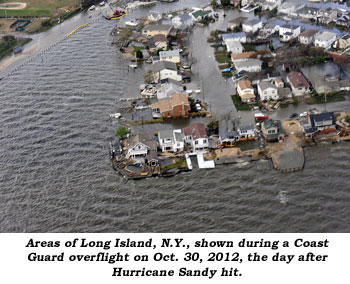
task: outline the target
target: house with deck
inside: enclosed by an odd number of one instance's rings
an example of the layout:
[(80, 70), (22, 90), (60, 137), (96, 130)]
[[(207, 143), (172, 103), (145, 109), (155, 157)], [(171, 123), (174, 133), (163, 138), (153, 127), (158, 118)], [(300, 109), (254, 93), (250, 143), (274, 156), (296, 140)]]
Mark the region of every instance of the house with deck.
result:
[(302, 123), (301, 126), (303, 130), (305, 136), (310, 137), (314, 135), (316, 133), (320, 134), (324, 134), (331, 133), (336, 131), (336, 120), (334, 114), (334, 112), (322, 112), (324, 113), (314, 114), (309, 114), (306, 118), (306, 122)]
[(204, 124), (200, 123), (194, 123), (196, 124), (192, 124), (189, 126), (184, 128), (185, 142), (191, 147), (193, 152), (200, 152), (207, 151), (209, 144), (209, 142), (207, 132), (205, 127)]
[(182, 152), (184, 149), (184, 134), (182, 129), (177, 129), (175, 130), (163, 130), (158, 132), (158, 138), (160, 147), (163, 153), (164, 152)]
[(189, 115), (190, 105), (187, 96), (187, 94), (183, 93), (178, 93), (171, 95), (169, 99), (160, 100), (159, 102), (155, 103), (152, 104), (152, 114), (154, 118), (167, 118), (186, 117)]
[(130, 158), (140, 162), (149, 162), (154, 164), (154, 159), (157, 159), (157, 155), (154, 156), (154, 154), (157, 150), (156, 141), (152, 140), (151, 138), (146, 136), (145, 134), (140, 133), (130, 134), (127, 141), (127, 145), (126, 158)]
[(182, 81), (182, 77), (178, 72), (176, 64), (174, 62), (164, 61), (160, 61), (155, 63), (150, 67), (150, 70), (152, 74), (152, 78), (151, 78), (154, 83), (159, 83), (164, 80), (167, 79), (171, 79), (180, 82)]

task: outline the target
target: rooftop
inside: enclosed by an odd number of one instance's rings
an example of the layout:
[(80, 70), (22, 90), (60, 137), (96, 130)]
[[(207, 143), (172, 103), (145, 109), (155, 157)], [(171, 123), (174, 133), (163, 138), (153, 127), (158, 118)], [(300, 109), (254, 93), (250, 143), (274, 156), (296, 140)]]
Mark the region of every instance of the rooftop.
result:
[(143, 31), (167, 31), (171, 30), (172, 26), (170, 25), (159, 25), (152, 24), (145, 26), (143, 29)]
[(168, 69), (170, 70), (177, 71), (177, 67), (175, 63), (174, 62), (164, 61), (158, 61), (160, 62), (156, 62), (151, 66), (151, 70), (154, 72), (158, 72), (164, 69)]
[(319, 32), (318, 30), (308, 29), (304, 31), (300, 34), (300, 37), (311, 37), (318, 33)]
[(289, 80), (295, 89), (296, 88), (303, 87), (307, 88), (309, 87), (309, 83), (308, 83), (303, 75), (299, 72), (293, 72), (295, 71), (291, 72), (287, 75), (287, 76)]
[(239, 82), (238, 85), (241, 90), (247, 89), (251, 89), (253, 88), (251, 82), (248, 80), (243, 80)]
[(174, 50), (164, 51), (159, 52), (159, 56), (161, 57), (176, 56), (180, 56), (180, 53), (178, 49)]
[(184, 128), (184, 132), (185, 136), (189, 136), (191, 135), (193, 140), (196, 140), (200, 138), (208, 138), (205, 126), (203, 124), (199, 123), (196, 123)]
[(249, 20), (241, 24), (252, 26), (253, 26), (261, 22), (261, 20), (257, 19), (254, 18), (254, 19)]
[(335, 33), (325, 31), (325, 32), (322, 33), (316, 36), (315, 39), (322, 41), (326, 41), (330, 40), (338, 35)]
[(275, 87), (276, 86), (267, 81), (262, 81), (259, 85), (260, 89), (263, 91), (269, 88), (278, 89)]
[(260, 66), (262, 65), (262, 61), (258, 59), (248, 59), (243, 61), (239, 60), (235, 60), (234, 62), (234, 66), (235, 65), (237, 69), (248, 67), (255, 66), (259, 65)]

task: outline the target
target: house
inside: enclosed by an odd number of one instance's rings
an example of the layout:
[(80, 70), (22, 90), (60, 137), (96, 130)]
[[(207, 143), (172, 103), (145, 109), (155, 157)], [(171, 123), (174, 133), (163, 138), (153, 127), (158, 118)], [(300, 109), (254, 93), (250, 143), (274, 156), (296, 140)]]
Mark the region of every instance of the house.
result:
[(343, 50), (344, 50), (350, 47), (350, 35), (345, 35), (340, 38), (334, 43), (336, 49), (337, 48)]
[(348, 14), (344, 14), (342, 15), (335, 20), (336, 24), (337, 25), (341, 26), (348, 27), (350, 26), (350, 15)]
[(288, 87), (278, 87), (277, 91), (278, 93), (279, 98), (282, 99), (288, 99), (292, 98), (292, 92), (290, 88)]
[(311, 19), (316, 21), (318, 17), (320, 9), (313, 7), (305, 6), (304, 8), (299, 10), (298, 12), (298, 16), (305, 19)]
[(304, 31), (299, 35), (299, 42), (302, 44), (309, 45), (314, 43), (315, 37), (319, 32), (318, 30), (308, 29)]
[(150, 37), (158, 34), (162, 34), (166, 37), (167, 37), (172, 29), (172, 26), (170, 25), (161, 25), (149, 24), (142, 29), (142, 34), (148, 37)]
[(276, 8), (281, 5), (282, 0), (257, 0), (254, 2), (260, 6), (261, 6), (262, 10), (274, 10), (272, 9)]
[(280, 26), (279, 26), (275, 24), (270, 23), (266, 23), (262, 29), (260, 30), (263, 31), (265, 33), (270, 34), (274, 34), (274, 33), (279, 31)]
[(247, 126), (240, 126), (238, 129), (239, 137), (239, 141), (254, 140), (255, 138), (255, 127), (250, 125), (245, 125)]
[(224, 44), (226, 45), (228, 41), (238, 41), (242, 43), (245, 43), (247, 40), (246, 33), (244, 32), (237, 32), (239, 33), (234, 33), (224, 34), (222, 35), (223, 43)]
[(282, 88), (284, 87), (284, 83), (281, 77), (277, 77), (276, 79), (275, 77), (274, 83), (277, 88)]
[(240, 97), (242, 102), (250, 104), (251, 103), (255, 103), (256, 99), (254, 89), (250, 81), (246, 80), (241, 80), (237, 85), (237, 92)]
[(242, 24), (242, 28), (244, 32), (249, 33), (253, 33), (258, 32), (258, 30), (262, 28), (262, 21), (258, 19), (252, 19), (247, 21), (243, 23)]
[(158, 138), (160, 147), (163, 153), (164, 152), (182, 152), (184, 149), (184, 135), (183, 130), (179, 129), (175, 129), (177, 130), (167, 130), (159, 131), (158, 134)]
[(188, 116), (190, 108), (190, 105), (187, 96), (187, 94), (181, 93), (177, 93), (172, 95), (171, 95), (169, 99), (160, 100), (159, 102), (155, 103), (152, 104), (152, 114), (154, 118), (158, 118), (183, 117)]
[(305, 7), (305, 4), (300, 3), (288, 2), (283, 2), (278, 8), (278, 12), (284, 14), (286, 14), (292, 16), (298, 16), (297, 12)]
[(147, 19), (152, 22), (157, 22), (161, 20), (162, 19), (162, 15), (159, 13), (152, 13), (148, 15)]
[(180, 54), (179, 50), (176, 49), (176, 50), (163, 51), (159, 52), (160, 61), (165, 61), (172, 62), (176, 64), (179, 64), (180, 62)]
[(302, 125), (305, 135), (308, 136), (312, 135), (316, 133), (323, 134), (334, 132), (336, 131), (336, 120), (333, 112), (323, 112), (325, 113), (311, 114), (307, 115), (306, 123)]
[(335, 21), (336, 21), (338, 14), (337, 10), (330, 7), (326, 8), (328, 9), (320, 9), (319, 12), (318, 22), (322, 24), (326, 24), (327, 25)]
[(208, 137), (205, 126), (200, 123), (196, 123), (184, 128), (185, 142), (191, 146), (193, 151), (193, 152), (202, 151), (206, 151), (209, 145)]
[(168, 78), (181, 82), (182, 80), (182, 76), (178, 74), (177, 65), (173, 62), (164, 61), (160, 61), (155, 63), (149, 68), (151, 69), (153, 82), (158, 83)]
[(183, 92), (183, 89), (182, 84), (176, 81), (169, 80), (172, 81), (164, 84), (160, 84), (156, 89), (156, 96), (158, 100), (166, 99), (170, 98), (170, 96), (174, 94)]
[(192, 17), (193, 21), (198, 22), (202, 20), (206, 17), (209, 17), (213, 15), (213, 11), (209, 9), (196, 9), (196, 10), (190, 13), (191, 17)]
[(237, 60), (233, 61), (234, 64), (237, 71), (238, 72), (243, 71), (243, 70), (247, 72), (260, 72), (262, 69), (262, 61), (258, 59), (247, 59), (245, 60)]
[(264, 81), (258, 84), (258, 93), (262, 101), (277, 100), (279, 99), (277, 88), (276, 86), (271, 83), (267, 81)]
[(227, 129), (227, 127), (221, 127), (220, 125), (219, 132), (219, 139), (221, 146), (231, 147), (235, 145), (235, 144), (240, 138), (238, 131)]
[(337, 36), (337, 34), (335, 33), (325, 31), (325, 32), (320, 33), (315, 36), (314, 45), (318, 47), (326, 48), (330, 47), (335, 40), (336, 40)]
[(299, 72), (297, 72), (293, 71), (293, 72), (288, 73), (287, 78), (287, 82), (289, 82), (292, 88), (292, 91), (295, 96), (301, 96), (309, 92), (309, 84), (303, 75)]
[(157, 34), (150, 38), (153, 40), (155, 52), (156, 51), (160, 49), (161, 49), (165, 50), (167, 47), (167, 40), (165, 35), (161, 34)]
[(279, 30), (279, 34), (281, 38), (280, 40), (286, 42), (290, 40), (298, 37), (301, 31), (301, 27), (299, 26), (288, 24), (284, 24), (286, 25), (282, 25)]
[(236, 53), (232, 53), (231, 55), (231, 59), (233, 60), (237, 60), (237, 61), (241, 60), (245, 61), (244, 60), (251, 58), (255, 58), (257, 55), (257, 53), (253, 51), (251, 52)]
[(126, 158), (131, 158), (137, 161), (145, 162), (150, 152), (156, 150), (156, 142), (150, 139), (150, 138), (143, 134), (139, 133), (134, 133), (136, 134), (132, 134), (128, 137), (127, 148)]
[(243, 48), (242, 44), (238, 41), (230, 40), (231, 41), (227, 41), (226, 45), (227, 51), (231, 52), (233, 54), (238, 53), (242, 53), (243, 49)]
[(230, 30), (234, 30), (236, 27), (240, 27), (242, 25), (240, 24), (244, 22), (249, 18), (245, 17), (238, 17), (234, 19), (233, 19), (228, 22), (228, 26), (226, 27)]
[(191, 16), (188, 14), (186, 13), (175, 16), (171, 21), (172, 23), (175, 28), (181, 28), (192, 27), (193, 25), (193, 20)]
[(262, 135), (267, 141), (272, 142), (282, 140), (285, 136), (284, 131), (283, 133), (282, 125), (280, 120), (276, 120), (268, 119), (261, 124), (261, 133)]

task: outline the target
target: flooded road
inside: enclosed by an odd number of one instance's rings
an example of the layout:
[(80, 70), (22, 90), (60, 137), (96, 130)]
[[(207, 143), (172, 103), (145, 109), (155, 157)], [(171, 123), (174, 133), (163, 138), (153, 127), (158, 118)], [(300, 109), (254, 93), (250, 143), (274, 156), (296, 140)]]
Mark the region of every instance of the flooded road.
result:
[[(47, 50), (8, 76), (0, 82), (0, 193), (0, 232), (350, 232), (350, 186), (349, 181), (350, 159), (350, 144), (324, 145), (320, 147), (306, 149), (306, 166), (303, 171), (285, 174), (274, 171), (269, 161), (220, 166), (213, 170), (198, 170), (171, 178), (159, 178), (136, 181), (126, 181), (113, 170), (108, 156), (108, 142), (118, 126), (109, 120), (108, 114), (115, 112), (119, 105), (119, 98), (130, 96), (142, 77), (142, 69), (128, 73), (127, 62), (112, 43), (112, 38), (108, 35), (116, 22), (99, 20)], [(204, 72), (206, 96), (220, 110), (219, 106), (229, 110), (231, 101), (213, 86), (225, 84), (217, 73), (212, 73), (206, 65), (199, 65), (197, 70)], [(58, 26), (46, 35), (40, 35), (38, 54), (81, 24), (94, 19), (82, 14), (69, 20), (67, 26)], [(184, 7), (188, 1), (179, 0), (173, 8)], [(195, 31), (195, 37), (205, 36), (206, 29)], [(151, 9), (170, 9), (171, 5), (159, 5)], [(350, 103), (346, 102), (333, 108), (349, 108)], [(135, 16), (149, 11), (137, 10)], [(15, 67), (11, 66), (3, 72), (9, 72)], [(200, 4), (208, 1), (192, 1)]]

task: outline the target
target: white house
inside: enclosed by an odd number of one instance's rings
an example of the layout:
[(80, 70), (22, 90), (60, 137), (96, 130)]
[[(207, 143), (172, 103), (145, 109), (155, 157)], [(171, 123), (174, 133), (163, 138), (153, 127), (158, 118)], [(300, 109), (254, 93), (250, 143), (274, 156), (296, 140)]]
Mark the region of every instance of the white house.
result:
[(251, 103), (255, 103), (256, 99), (254, 89), (252, 86), (251, 82), (248, 80), (241, 80), (237, 85), (237, 92), (240, 97), (242, 102), (250, 104)]
[(244, 60), (234, 60), (233, 62), (237, 71), (238, 72), (243, 71), (243, 70), (247, 72), (260, 72), (262, 69), (262, 61), (258, 59), (248, 59)]
[(289, 82), (292, 88), (292, 91), (295, 96), (301, 96), (308, 92), (310, 87), (309, 84), (303, 75), (299, 72), (293, 72), (295, 71), (288, 73), (287, 78), (287, 82)]
[(265, 81), (264, 81), (258, 84), (258, 92), (262, 101), (274, 100), (278, 100), (279, 98), (277, 87), (269, 82)]
[[(158, 100), (166, 99), (170, 98), (170, 96), (174, 94), (183, 92), (183, 88), (181, 84), (179, 82), (175, 81), (174, 81), (169, 83), (167, 83), (157, 86), (156, 91), (156, 96)], [(171, 81), (170, 79), (169, 81)]]
[(171, 50), (167, 51), (163, 51), (159, 52), (160, 61), (165, 61), (172, 62), (176, 64), (180, 63), (180, 54), (179, 50)]
[(191, 16), (189, 14), (185, 13), (184, 14), (178, 15), (171, 19), (172, 23), (175, 28), (184, 28), (193, 26), (193, 20)]
[(182, 81), (182, 76), (178, 74), (177, 67), (175, 63), (173, 62), (164, 61), (160, 61), (153, 64), (150, 69), (152, 73), (153, 78), (153, 82), (158, 83), (166, 79), (171, 79), (180, 82)]
[(143, 138), (140, 133), (138, 133), (131, 135), (128, 139), (127, 152), (126, 156), (127, 158), (131, 158), (137, 160), (144, 160), (147, 156), (147, 154), (150, 148), (145, 142)]
[(258, 19), (254, 19), (247, 21), (243, 23), (242, 24), (242, 28), (244, 32), (250, 33), (254, 33), (258, 31), (258, 30), (262, 28), (262, 21)]
[(185, 142), (183, 130), (179, 129), (175, 129), (177, 130), (167, 130), (159, 131), (158, 134), (158, 138), (160, 147), (163, 153), (164, 152), (180, 152), (184, 150), (184, 140)]
[(283, 2), (278, 8), (278, 12), (281, 13), (289, 15), (297, 16), (297, 11), (300, 10), (305, 7), (305, 4), (300, 3), (288, 2)]
[(282, 39), (280, 40), (285, 42), (298, 37), (301, 31), (301, 27), (299, 26), (288, 24), (281, 26), (279, 30), (279, 34), (281, 38)]
[(255, 127), (253, 126), (248, 125), (246, 126), (241, 126), (238, 128), (238, 132), (240, 137), (239, 139), (240, 141), (251, 140), (255, 138)]
[(228, 51), (232, 53), (232, 54), (241, 53), (243, 52), (243, 48), (242, 44), (239, 41), (229, 40), (227, 41), (226, 42), (226, 46)]
[(311, 44), (313, 44), (315, 37), (319, 32), (318, 30), (307, 29), (299, 35), (299, 42), (306, 45)]
[(322, 32), (322, 33), (315, 36), (315, 40), (314, 42), (315, 46), (325, 48), (327, 48), (331, 46), (334, 41), (335, 43), (337, 36), (337, 34), (335, 33), (324, 31), (326, 32)]
[(247, 40), (246, 33), (244, 32), (237, 32), (239, 33), (234, 33), (224, 34), (222, 35), (223, 43), (226, 45), (227, 42), (230, 41), (238, 41), (242, 43), (245, 43)]
[(209, 145), (208, 137), (205, 126), (200, 123), (196, 123), (184, 128), (185, 142), (191, 146), (193, 151), (195, 152), (200, 151), (206, 151)]

